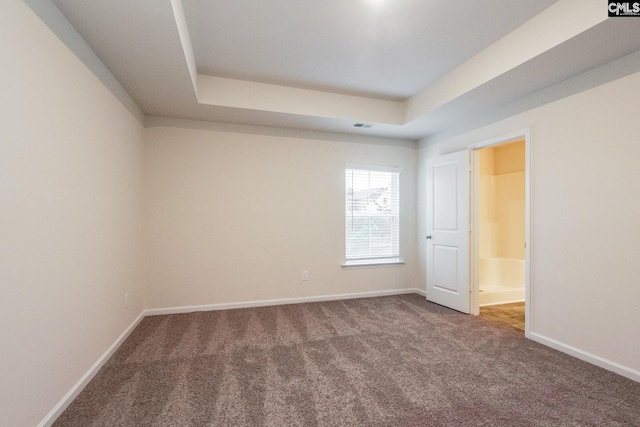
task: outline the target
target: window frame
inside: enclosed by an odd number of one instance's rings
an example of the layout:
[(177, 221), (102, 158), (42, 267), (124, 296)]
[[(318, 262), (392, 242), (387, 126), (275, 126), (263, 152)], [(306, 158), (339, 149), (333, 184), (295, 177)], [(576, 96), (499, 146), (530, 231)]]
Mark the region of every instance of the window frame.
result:
[[(343, 190), (343, 199), (345, 202), (343, 213), (345, 222), (344, 227), (345, 232), (344, 239), (344, 261), (342, 268), (365, 268), (376, 267), (399, 266), (404, 265), (404, 261), (401, 258), (401, 245), (400, 241), (401, 227), (400, 228), (401, 218), (400, 183), (402, 179), (402, 172), (401, 168), (375, 165), (351, 164), (346, 164), (343, 171), (343, 181), (345, 186)], [(392, 184), (395, 188), (394, 192), (397, 196), (397, 214), (390, 215), (396, 218), (397, 223), (397, 227), (394, 226), (393, 231), (398, 233), (396, 237), (392, 235), (391, 240), (393, 254), (389, 256), (354, 258), (347, 258), (347, 253), (348, 237), (347, 230), (349, 218), (349, 213), (347, 204), (347, 174), (349, 170), (358, 170), (372, 172), (387, 172), (396, 174), (397, 179)]]

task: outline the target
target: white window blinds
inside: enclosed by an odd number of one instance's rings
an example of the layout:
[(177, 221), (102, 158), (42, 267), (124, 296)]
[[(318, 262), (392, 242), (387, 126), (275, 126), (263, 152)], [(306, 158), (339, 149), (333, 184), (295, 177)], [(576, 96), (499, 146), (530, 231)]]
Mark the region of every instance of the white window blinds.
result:
[(399, 185), (400, 171), (396, 169), (366, 167), (346, 166), (346, 263), (353, 263), (364, 262), (368, 263), (397, 261), (399, 257)]

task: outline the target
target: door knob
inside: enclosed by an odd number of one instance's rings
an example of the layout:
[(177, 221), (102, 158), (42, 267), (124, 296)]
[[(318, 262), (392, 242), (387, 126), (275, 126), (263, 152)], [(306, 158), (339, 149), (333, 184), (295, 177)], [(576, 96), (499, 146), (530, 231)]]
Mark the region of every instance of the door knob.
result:
[(431, 235), (427, 235), (426, 238), (427, 239), (432, 239), (432, 236)]

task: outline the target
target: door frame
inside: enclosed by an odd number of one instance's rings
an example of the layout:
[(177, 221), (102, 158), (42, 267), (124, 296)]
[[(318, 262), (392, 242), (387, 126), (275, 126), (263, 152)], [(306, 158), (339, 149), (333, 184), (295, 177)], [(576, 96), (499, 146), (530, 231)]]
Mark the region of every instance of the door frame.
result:
[(524, 139), (525, 145), (525, 264), (525, 337), (530, 338), (532, 304), (531, 291), (531, 164), (531, 131), (529, 127), (521, 130), (475, 143), (468, 146), (472, 154), (472, 174), (470, 194), (471, 234), (469, 265), (471, 276), (471, 314), (479, 315), (479, 231), (479, 208), (479, 149), (499, 145), (517, 140)]

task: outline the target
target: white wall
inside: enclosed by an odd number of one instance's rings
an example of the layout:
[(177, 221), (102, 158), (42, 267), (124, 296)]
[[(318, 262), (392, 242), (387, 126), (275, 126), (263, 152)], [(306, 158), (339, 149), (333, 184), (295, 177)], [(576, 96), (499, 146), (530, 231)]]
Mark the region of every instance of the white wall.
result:
[[(0, 426), (33, 426), (40, 422), (143, 310), (141, 251), (142, 127), (131, 114), (59, 40), (22, 1), (3, 2), (0, 20), (0, 278)], [(125, 291), (131, 294), (131, 306), (126, 311), (123, 301)]]
[[(353, 137), (287, 131), (264, 133), (255, 128), (193, 125), (158, 125), (144, 131), (129, 110), (60, 42), (23, 2), (5, 2), (0, 15), (0, 297), (0, 425), (31, 426), (43, 419), (144, 309), (213, 304), (424, 287), (424, 225), (424, 159), (529, 126), (533, 133), (532, 290), (532, 332), (636, 371), (640, 370), (640, 318), (635, 307), (640, 295), (640, 226), (637, 109), (640, 92), (640, 74), (636, 74), (450, 139), (423, 147), (419, 152), (408, 142), (363, 140)], [(398, 166), (402, 168), (401, 254), (407, 263), (403, 267), (344, 270), (340, 266), (344, 259), (344, 163)], [(310, 281), (301, 282), (300, 271), (309, 270)], [(124, 293), (131, 295), (131, 307), (124, 309)]]
[[(637, 378), (640, 373), (640, 317), (637, 310), (640, 297), (640, 196), (640, 148), (638, 128), (638, 101), (640, 97), (640, 72), (495, 123), (472, 132), (432, 144), (421, 143), (418, 182), (418, 218), (423, 218), (425, 210), (424, 163), (427, 158), (463, 149), (472, 144), (530, 127), (532, 135), (532, 212), (532, 237), (531, 332), (539, 339), (553, 340), (565, 347), (620, 365)], [(421, 285), (424, 281), (425, 246), (420, 238), (419, 251)], [(418, 219), (418, 234), (424, 235), (424, 222)]]
[[(147, 300), (148, 308), (158, 308), (318, 296), (410, 288), (415, 288), (415, 185), (416, 151), (414, 142), (380, 141), (376, 144), (349, 141), (349, 137), (299, 132), (299, 136), (263, 135), (255, 132), (179, 127), (163, 126), (147, 128), (145, 149), (146, 179), (145, 189), (147, 208), (149, 250)], [(401, 256), (406, 262), (405, 266), (371, 269), (343, 270), (340, 265), (344, 260), (344, 167), (346, 163), (384, 165), (402, 168), (401, 183)], [(302, 270), (309, 271), (309, 282), (300, 281)]]

